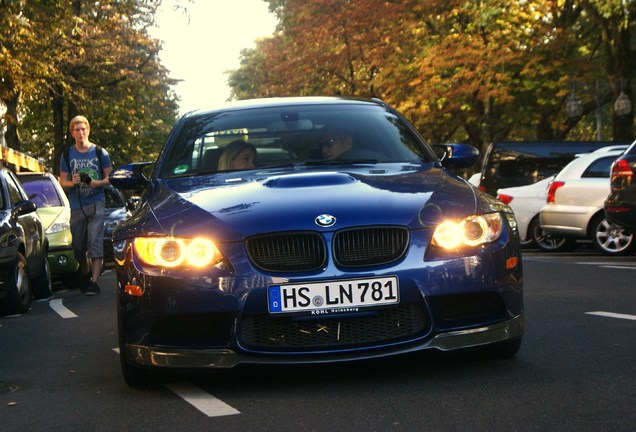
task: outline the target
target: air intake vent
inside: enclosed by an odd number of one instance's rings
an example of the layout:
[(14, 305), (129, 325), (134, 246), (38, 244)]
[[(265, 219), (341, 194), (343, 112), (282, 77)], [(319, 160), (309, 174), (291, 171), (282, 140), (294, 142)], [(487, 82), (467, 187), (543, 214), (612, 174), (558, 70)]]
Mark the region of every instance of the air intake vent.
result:
[(291, 232), (250, 238), (246, 240), (245, 245), (249, 258), (255, 266), (263, 270), (273, 272), (291, 272), (314, 271), (325, 266), (327, 258), (325, 242), (320, 234), (308, 232)]
[(335, 262), (342, 267), (361, 267), (388, 264), (402, 258), (406, 252), (409, 240), (409, 231), (403, 227), (371, 227), (373, 228), (354, 229), (338, 232), (334, 238), (333, 247)]

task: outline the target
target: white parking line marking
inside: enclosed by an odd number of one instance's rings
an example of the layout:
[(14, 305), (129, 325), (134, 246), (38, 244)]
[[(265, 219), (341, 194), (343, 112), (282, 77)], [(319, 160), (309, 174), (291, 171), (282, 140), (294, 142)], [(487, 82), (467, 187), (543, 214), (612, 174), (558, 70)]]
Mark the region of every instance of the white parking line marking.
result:
[(585, 312), (585, 314), (615, 318), (621, 319), (632, 320), (636, 321), (636, 315), (624, 314), (615, 313), (609, 312), (597, 311), (593, 311), (595, 312)]
[(605, 266), (600, 266), (604, 268), (617, 269), (623, 269), (636, 270), (636, 267), (629, 266), (625, 266), (607, 265), (603, 265)]
[(62, 299), (52, 299), (49, 303), (50, 307), (64, 319), (71, 318), (76, 318), (77, 315), (65, 307), (63, 303)]
[(175, 383), (171, 384), (167, 384), (166, 387), (190, 404), (209, 417), (214, 417), (240, 414), (239, 411), (208, 393), (188, 383)]
[[(214, 417), (241, 414), (239, 411), (208, 393), (188, 383), (172, 383), (164, 386), (200, 411), (209, 417)], [(118, 355), (120, 352), (119, 348), (112, 348)]]

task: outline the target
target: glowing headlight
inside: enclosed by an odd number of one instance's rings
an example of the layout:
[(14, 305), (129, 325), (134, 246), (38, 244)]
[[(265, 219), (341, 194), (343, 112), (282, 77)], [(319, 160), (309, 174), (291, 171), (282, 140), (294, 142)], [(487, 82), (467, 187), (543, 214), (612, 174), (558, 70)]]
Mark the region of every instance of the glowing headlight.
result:
[(218, 263), (222, 258), (220, 253), (212, 241), (202, 238), (187, 239), (183, 238), (165, 237), (141, 237), (134, 240), (134, 250), (139, 259), (148, 265), (168, 268), (172, 268), (180, 266), (201, 268)]
[(68, 230), (70, 230), (70, 223), (63, 223), (65, 222), (58, 223), (56, 222), (49, 226), (46, 231), (46, 234), (53, 234), (58, 232), (62, 232)]
[(437, 226), (433, 235), (433, 243), (445, 249), (456, 249), (463, 246), (467, 246), (472, 247), (495, 241), (499, 238), (502, 230), (502, 219), (500, 213), (489, 213), (491, 214), (473, 215), (459, 221), (447, 221)]
[(55, 220), (46, 230), (46, 234), (53, 234), (59, 232), (65, 231), (66, 230), (70, 230), (70, 212), (62, 212)]

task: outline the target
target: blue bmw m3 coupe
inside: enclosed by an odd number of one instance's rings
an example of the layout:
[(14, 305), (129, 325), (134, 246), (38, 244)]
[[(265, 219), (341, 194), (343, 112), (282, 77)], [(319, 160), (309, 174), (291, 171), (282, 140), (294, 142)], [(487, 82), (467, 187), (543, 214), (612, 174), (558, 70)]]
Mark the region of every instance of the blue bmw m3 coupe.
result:
[(135, 214), (116, 228), (112, 236), (117, 284), (117, 307), (121, 368), (126, 382), (133, 386), (150, 382), (167, 369), (231, 368), (242, 363), (315, 363), (367, 359), (425, 350), (485, 349), (502, 358), (516, 355), (524, 332), (523, 284), (520, 242), (514, 215), (506, 205), (480, 191), (447, 169), (468, 167), (477, 161), (478, 151), (466, 144), (429, 145), (406, 119), (379, 99), (310, 97), (266, 99), (234, 102), (220, 108), (186, 114), (176, 123), (157, 161), (125, 165), (111, 172), (112, 185), (142, 195)]

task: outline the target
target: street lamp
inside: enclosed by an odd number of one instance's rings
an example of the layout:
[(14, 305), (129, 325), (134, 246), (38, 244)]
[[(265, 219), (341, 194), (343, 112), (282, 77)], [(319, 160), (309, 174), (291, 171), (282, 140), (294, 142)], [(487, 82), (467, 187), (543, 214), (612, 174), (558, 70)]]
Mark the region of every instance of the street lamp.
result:
[(577, 118), (581, 116), (583, 112), (583, 105), (579, 97), (573, 92), (568, 96), (566, 104), (566, 112), (569, 118)]
[(614, 104), (614, 112), (619, 116), (627, 115), (631, 112), (632, 106), (630, 99), (623, 90), (619, 95)]
[(616, 115), (621, 116), (626, 115), (630, 113), (632, 109), (632, 105), (630, 100), (628, 96), (625, 92), (626, 79), (621, 79), (621, 91), (619, 95), (614, 104), (614, 111)]
[[(604, 93), (601, 90), (600, 81), (597, 79), (596, 84), (595, 100), (596, 104), (595, 116), (597, 132), (597, 140), (602, 141), (602, 114), (601, 109), (604, 99), (611, 93), (611, 89)], [(575, 94), (574, 87), (574, 81), (571, 84), (571, 92), (567, 99), (565, 109), (569, 119), (578, 119), (583, 113), (583, 104), (580, 98)], [(621, 116), (629, 114), (632, 109), (632, 104), (628, 96), (624, 90), (625, 83), (623, 79), (621, 82), (623, 89), (615, 101), (613, 108), (616, 115)]]

